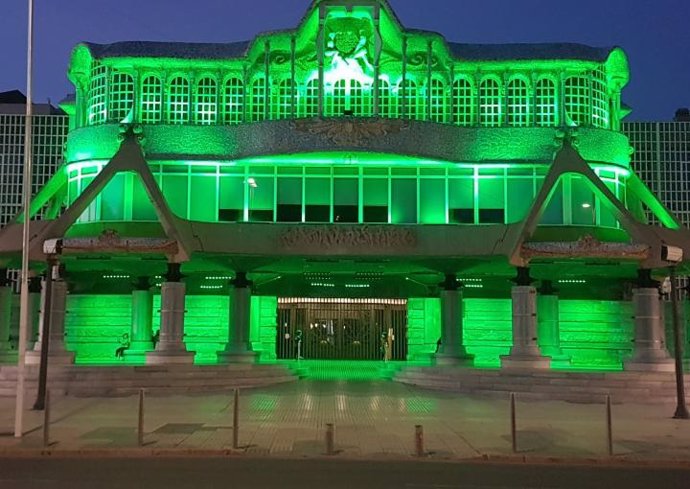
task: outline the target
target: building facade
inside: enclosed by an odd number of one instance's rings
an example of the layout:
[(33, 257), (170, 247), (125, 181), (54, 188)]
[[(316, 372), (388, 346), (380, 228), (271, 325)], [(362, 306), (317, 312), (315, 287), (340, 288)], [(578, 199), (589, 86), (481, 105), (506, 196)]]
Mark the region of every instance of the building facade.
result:
[[(299, 358), (420, 360), (524, 368), (601, 368), (662, 369), (671, 366), (665, 347), (658, 292), (653, 277), (666, 267), (669, 248), (690, 251), (687, 231), (636, 175), (630, 161), (630, 141), (621, 130), (621, 93), (629, 77), (627, 57), (621, 48), (594, 48), (577, 44), (472, 45), (449, 42), (440, 34), (405, 29), (385, 0), (314, 1), (296, 29), (263, 34), (248, 42), (225, 44), (126, 42), (108, 45), (80, 44), (74, 49), (68, 73), (75, 87), (76, 99), (63, 105), (70, 117), (64, 164), (36, 196), (31, 210), (53, 209), (32, 225), (32, 258), (35, 269), (54, 268), (52, 327), (56, 357), (86, 363), (111, 362), (120, 343), (127, 345), (125, 360), (135, 363), (205, 363)], [(20, 223), (12, 223), (0, 233), (0, 256), (8, 267), (17, 261)]]

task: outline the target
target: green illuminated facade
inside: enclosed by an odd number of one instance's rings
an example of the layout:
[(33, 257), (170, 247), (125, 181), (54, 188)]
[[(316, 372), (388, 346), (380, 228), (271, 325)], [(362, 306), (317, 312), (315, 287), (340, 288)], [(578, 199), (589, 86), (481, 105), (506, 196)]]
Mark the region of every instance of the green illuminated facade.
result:
[[(595, 48), (576, 44), (476, 45), (454, 43), (437, 33), (405, 29), (385, 0), (315, 0), (296, 29), (261, 34), (249, 42), (218, 44), (124, 42), (107, 45), (83, 43), (74, 48), (68, 72), (77, 96), (63, 105), (71, 120), (64, 165), (33, 201), (34, 214), (48, 205), (47, 219), (33, 223), (33, 260), (38, 270), (48, 257), (65, 265), (70, 292), (66, 322), (67, 350), (76, 351), (77, 363), (110, 363), (123, 334), (132, 335), (123, 361), (156, 363), (236, 361), (287, 359), (306, 354), (315, 358), (384, 358), (493, 367), (621, 369), (624, 364), (664, 368), (666, 360), (661, 314), (646, 314), (661, 304), (649, 292), (667, 264), (661, 253), (667, 245), (690, 251), (688, 234), (635, 174), (630, 165), (631, 144), (619, 128), (627, 113), (620, 95), (629, 78), (628, 58), (620, 48)], [(17, 257), (17, 223), (0, 234), (0, 253), (9, 267)], [(653, 336), (650, 351), (634, 349), (630, 340)], [(157, 345), (150, 341), (154, 331), (161, 331)], [(660, 226), (647, 223), (649, 213)]]

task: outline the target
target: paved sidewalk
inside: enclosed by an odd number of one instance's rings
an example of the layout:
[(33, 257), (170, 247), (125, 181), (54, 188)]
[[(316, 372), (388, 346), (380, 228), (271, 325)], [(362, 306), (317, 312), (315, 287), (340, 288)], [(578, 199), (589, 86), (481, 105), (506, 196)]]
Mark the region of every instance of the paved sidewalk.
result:
[[(427, 391), (387, 381), (366, 382), (304, 381), (242, 392), (240, 404), (240, 444), (243, 452), (259, 455), (307, 457), (320, 456), (325, 452), (324, 434), (326, 423), (335, 423), (337, 457), (360, 458), (411, 457), (414, 451), (414, 425), (423, 425), (426, 449), (433, 458), (459, 459), (512, 456), (508, 399), (486, 399)], [(518, 456), (566, 459), (607, 459), (605, 406), (517, 400)], [(213, 451), (230, 450), (232, 445), (232, 395), (147, 397), (145, 413), (145, 448), (151, 450)], [(137, 396), (122, 398), (55, 398), (52, 404), (51, 442), (55, 453), (79, 450), (120, 453), (137, 447)], [(690, 463), (690, 421), (671, 420), (674, 405), (613, 405), (614, 458), (636, 461), (664, 461)], [(27, 411), (25, 419), (28, 433), (21, 441), (11, 437), (14, 413), (14, 399), (4, 398), (0, 402), (0, 452), (7, 454), (42, 448), (42, 413)]]

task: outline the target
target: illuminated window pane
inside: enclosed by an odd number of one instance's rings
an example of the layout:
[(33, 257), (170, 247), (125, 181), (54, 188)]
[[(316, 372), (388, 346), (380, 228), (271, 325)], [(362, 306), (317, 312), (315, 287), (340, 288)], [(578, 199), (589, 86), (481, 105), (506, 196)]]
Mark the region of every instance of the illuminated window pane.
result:
[(109, 101), (109, 119), (115, 122), (132, 122), (132, 112), (134, 105), (134, 83), (131, 75), (124, 73), (114, 72), (111, 77)]
[(223, 122), (226, 124), (238, 124), (242, 122), (244, 118), (244, 88), (242, 80), (238, 78), (231, 78), (225, 81), (223, 92)]
[(218, 199), (217, 194), (217, 175), (192, 175), (190, 189), (190, 220), (206, 222), (213, 222), (217, 219), (216, 204)]
[(218, 101), (217, 84), (212, 78), (206, 77), (199, 80), (197, 84), (197, 90), (195, 100), (195, 121), (199, 124), (206, 125), (215, 124), (217, 121), (217, 107)]
[(334, 181), (334, 210), (333, 208), (335, 223), (354, 223), (358, 222), (358, 199), (359, 197), (358, 182), (357, 178), (336, 178)]
[(593, 75), (592, 98), (592, 122), (594, 126), (604, 128), (609, 128), (609, 98), (607, 94), (607, 86), (606, 77), (603, 69), (600, 68), (594, 71)]
[(436, 178), (434, 179), (425, 178), (420, 180), (420, 194), (419, 198), (420, 204), (420, 222), (431, 224), (442, 224), (446, 223), (446, 190), (445, 179)]
[(430, 113), (431, 121), (442, 123), (446, 122), (446, 108), (445, 85), (442, 80), (432, 79), (430, 89)]
[(400, 110), (400, 116), (404, 118), (413, 119), (419, 119), (419, 112), (417, 86), (413, 80), (408, 80), (401, 82), (398, 88), (398, 95)]
[(135, 174), (132, 179), (132, 219), (136, 221), (157, 221), (158, 219), (155, 209), (138, 174)]
[(391, 90), (390, 85), (387, 80), (383, 79), (379, 79), (378, 84), (378, 90), (379, 104), (378, 108), (380, 117), (389, 118), (395, 117), (393, 102), (391, 94)]
[(318, 79), (311, 79), (307, 84), (305, 88), (305, 96), (304, 113), (304, 117), (314, 117), (318, 116), (318, 107), (319, 103), (318, 98), (319, 83)]
[(273, 176), (257, 176), (247, 180), (244, 184), (248, 186), (249, 208), (249, 220), (255, 222), (270, 222), (274, 221), (274, 215), (273, 211), (274, 205), (274, 180)]
[(453, 178), (449, 180), (449, 218), (451, 223), (474, 223), (475, 194), (474, 189), (474, 178)]
[(573, 176), (571, 178), (571, 201), (572, 225), (585, 225), (589, 226), (594, 225), (596, 218), (596, 212), (595, 197), (593, 192), (584, 178)]
[(265, 82), (263, 78), (258, 78), (251, 84), (251, 121), (263, 121), (266, 117), (265, 109), (266, 91)]
[(507, 88), (508, 106), (508, 124), (511, 126), (522, 127), (530, 125), (530, 96), (527, 83), (521, 79), (517, 78), (510, 81)]
[(329, 115), (335, 117), (344, 115), (347, 108), (347, 99), (348, 85), (347, 80), (338, 80), (334, 85), (331, 100)]
[(190, 120), (190, 90), (189, 81), (182, 77), (176, 77), (170, 82), (169, 89), (169, 101), (168, 114), (169, 122), (173, 124), (187, 124)]
[(565, 83), (565, 106), (568, 125), (575, 126), (586, 125), (590, 125), (590, 108), (591, 100), (589, 79), (584, 76), (569, 77)]
[(295, 87), (291, 79), (284, 79), (279, 85), (276, 95), (276, 99), (274, 106), (274, 119), (284, 119), (292, 117), (293, 102), (295, 99)]
[[(551, 225), (564, 224), (563, 213), (563, 182), (561, 178), (556, 186), (546, 207), (541, 217), (540, 224)], [(543, 183), (544, 177), (539, 177), (539, 188)]]
[(350, 80), (350, 88), (349, 99), (350, 105), (348, 109), (352, 112), (353, 115), (360, 117), (371, 116), (371, 99), (369, 91), (365, 92), (360, 82), (356, 80)]
[(501, 92), (499, 83), (495, 79), (489, 78), (482, 81), (480, 85), (479, 95), (480, 99), (480, 125), (492, 127), (502, 125), (502, 113)]
[(393, 223), (408, 223), (412, 224), (417, 223), (417, 179), (409, 179), (393, 178), (391, 184), (391, 218)]
[(123, 172), (113, 177), (100, 194), (101, 200), (101, 219), (105, 221), (120, 221), (124, 220), (124, 198), (125, 178), (126, 176)]
[(302, 177), (282, 177), (278, 179), (277, 200), (277, 222), (302, 222)]
[(534, 185), (533, 178), (524, 177), (520, 178), (509, 178), (507, 181), (507, 201), (509, 204), (506, 209), (507, 213), (506, 222), (513, 223), (522, 221), (526, 216), (534, 200)]
[(497, 177), (485, 178), (479, 178), (478, 200), (479, 208), (479, 223), (484, 224), (500, 224), (504, 223), (505, 217), (504, 179), (501, 175)]
[(556, 87), (555, 83), (551, 79), (543, 78), (536, 83), (536, 124), (539, 126), (555, 126), (557, 123), (557, 110)]
[(163, 188), (163, 194), (168, 205), (173, 213), (179, 217), (184, 219), (188, 218), (187, 212), (188, 196), (188, 175), (163, 174), (162, 178)]
[(141, 104), (141, 113), (140, 115), (142, 123), (149, 124), (161, 122), (162, 118), (162, 108), (163, 104), (162, 93), (162, 82), (157, 76), (148, 76), (142, 81)]
[(388, 178), (366, 178), (363, 182), (363, 221), (369, 223), (387, 223), (389, 218), (388, 197)]
[(107, 70), (105, 66), (100, 65), (96, 65), (92, 70), (89, 92), (89, 106), (88, 115), (90, 124), (100, 124), (106, 121), (107, 78)]
[(244, 194), (246, 186), (244, 177), (240, 176), (233, 176), (221, 175), (219, 186), (219, 200), (218, 221), (235, 222), (243, 220), (244, 198)]
[(330, 222), (331, 189), (331, 178), (306, 178), (305, 183), (305, 218), (306, 222)]
[(471, 126), (474, 122), (474, 116), (475, 106), (471, 84), (467, 79), (461, 78), (456, 80), (453, 85), (453, 96), (454, 100), (453, 117), (453, 123), (462, 126)]

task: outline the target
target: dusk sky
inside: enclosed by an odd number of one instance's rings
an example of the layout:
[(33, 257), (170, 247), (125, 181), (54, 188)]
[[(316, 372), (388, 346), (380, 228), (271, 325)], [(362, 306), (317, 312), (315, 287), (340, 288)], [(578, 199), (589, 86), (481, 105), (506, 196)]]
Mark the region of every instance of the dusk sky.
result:
[[(624, 101), (634, 109), (628, 120), (670, 120), (678, 107), (690, 105), (690, 0), (582, 0), (567, 2), (544, 0), (389, 0), (405, 26), (441, 32), (450, 41), (470, 43), (543, 42), (576, 42), (598, 46), (620, 45), (629, 54), (632, 72), (631, 82), (624, 92)], [(197, 42), (223, 42), (248, 40), (261, 31), (295, 27), (311, 3), (307, 0), (192, 0), (35, 0), (36, 16), (35, 65), (35, 97), (40, 101), (58, 101), (72, 90), (65, 74), (71, 49), (81, 40), (103, 43), (127, 40), (151, 40)], [(4, 0), (0, 17), (0, 91), (25, 88), (26, 0)]]

